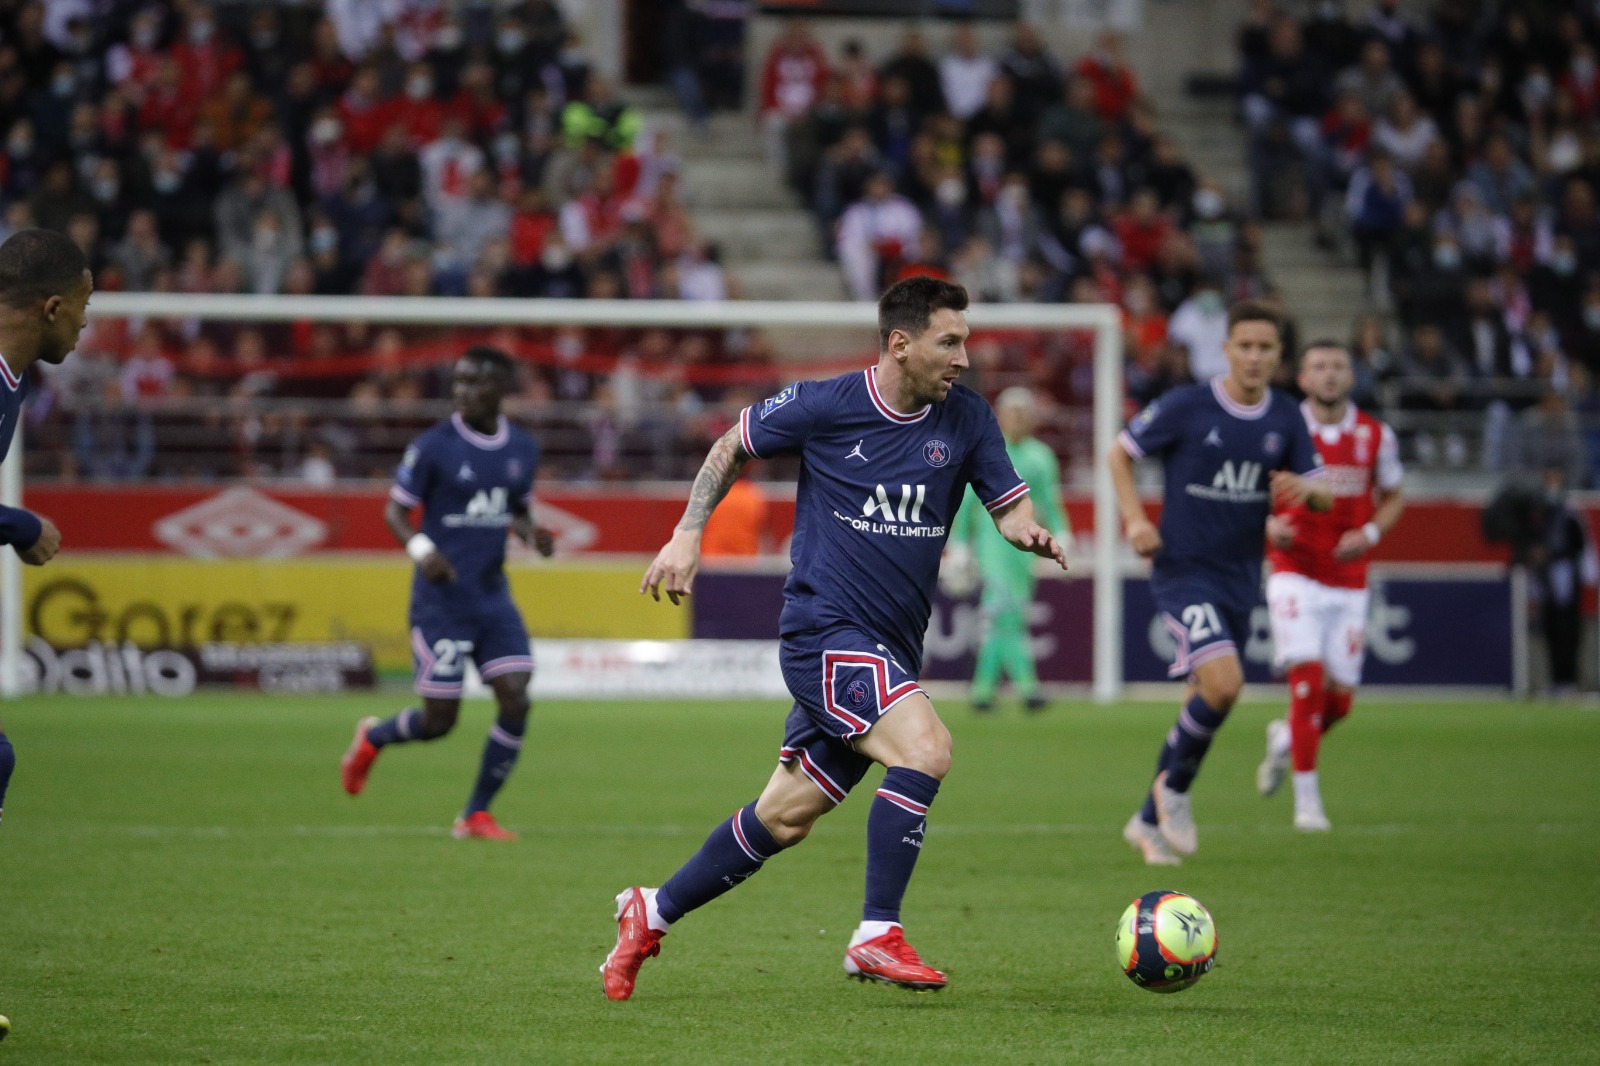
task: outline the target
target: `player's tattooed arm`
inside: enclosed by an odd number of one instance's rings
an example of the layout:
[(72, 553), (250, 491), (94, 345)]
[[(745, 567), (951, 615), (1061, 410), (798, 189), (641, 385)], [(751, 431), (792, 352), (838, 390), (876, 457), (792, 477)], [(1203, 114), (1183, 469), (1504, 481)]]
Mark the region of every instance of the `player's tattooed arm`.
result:
[(659, 602), (663, 587), (670, 601), (675, 605), (692, 593), (692, 584), (699, 567), (701, 534), (712, 512), (731, 487), (750, 456), (743, 448), (739, 435), (739, 428), (736, 424), (713, 445), (694, 482), (688, 504), (670, 540), (660, 551), (647, 570), (639, 589)]
[(736, 481), (743, 467), (750, 457), (741, 444), (739, 425), (735, 424), (714, 443), (692, 486), (688, 505), (676, 528), (681, 531), (699, 531), (703, 529), (712, 512)]

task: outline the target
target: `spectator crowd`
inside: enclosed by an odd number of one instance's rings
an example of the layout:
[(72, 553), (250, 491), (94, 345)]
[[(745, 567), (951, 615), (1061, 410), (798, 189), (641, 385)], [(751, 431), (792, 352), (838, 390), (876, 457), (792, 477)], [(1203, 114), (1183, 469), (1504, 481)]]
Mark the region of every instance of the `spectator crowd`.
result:
[[(208, 3), (203, 0), (15, 0), (0, 7), (0, 236), (34, 224), (68, 232), (89, 255), (99, 291), (410, 296), (644, 297), (719, 300), (736, 294), (713, 248), (697, 238), (678, 186), (679, 161), (665, 132), (643, 129), (640, 117), (594, 69), (555, 0), (457, 5), (428, 0)], [(99, 322), (36, 411), (44, 441), (55, 435), (62, 473), (104, 477), (293, 473), (311, 449), (339, 453), (344, 437), (310, 424), (294, 448), (264, 450), (254, 442), (274, 435), (253, 424), (234, 425), (235, 454), (211, 462), (169, 444), (151, 411), (166, 396), (325, 397), (395, 405), (447, 394), (442, 372), (413, 369), (414, 356), (442, 348), (439, 331), (309, 323), (260, 328), (235, 322)], [(618, 389), (596, 372), (573, 370), (573, 335), (502, 335), (532, 360), (528, 397), (587, 401)], [(584, 357), (714, 364), (724, 353), (687, 339), (639, 356), (640, 337), (577, 336)], [(334, 464), (348, 472), (374, 472), (352, 459)], [(355, 375), (329, 372), (352, 355)], [(588, 472), (610, 477), (603, 455)]]
[[(1563, 470), (1568, 485), (1590, 485), (1600, 464), (1600, 216), (1596, 203), (1600, 188), (1600, 27), (1594, 5), (1572, 2), (1479, 4), (1463, 0), (1437, 0), (1423, 12), (1386, 0), (1356, 12), (1337, 0), (1324, 0), (1303, 13), (1267, 0), (1258, 0), (1238, 36), (1242, 114), (1248, 131), (1253, 215), (1310, 218), (1322, 247), (1351, 243), (1367, 276), (1374, 318), (1363, 323), (1357, 341), (1366, 381), (1410, 425), (1417, 457), (1498, 469)], [(1470, 452), (1466, 426), (1481, 426), (1481, 453)]]

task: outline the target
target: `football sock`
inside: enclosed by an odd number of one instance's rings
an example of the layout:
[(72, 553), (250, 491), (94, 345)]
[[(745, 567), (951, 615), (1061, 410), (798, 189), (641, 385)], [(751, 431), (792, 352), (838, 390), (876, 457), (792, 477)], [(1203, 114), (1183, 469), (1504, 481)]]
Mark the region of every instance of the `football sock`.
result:
[(1181, 710), (1177, 721), (1167, 736), (1166, 745), (1173, 751), (1167, 766), (1168, 772), (1166, 786), (1178, 792), (1187, 792), (1198, 772), (1216, 731), (1226, 719), (1226, 713), (1215, 710), (1196, 692)]
[(1292, 767), (1297, 772), (1314, 771), (1322, 731), (1327, 694), (1324, 685), (1324, 665), (1318, 661), (1293, 665), (1288, 672), (1290, 696), (1289, 719)]
[(887, 770), (869, 811), (867, 829), (866, 890), (862, 916), (864, 921), (898, 922), (903, 898), (923, 844), (927, 812), (941, 785), (937, 779), (908, 767), (896, 766)]
[(1322, 720), (1322, 729), (1324, 733), (1335, 724), (1349, 715), (1353, 698), (1353, 691), (1346, 689), (1331, 689), (1327, 692), (1326, 704)]
[(757, 816), (753, 801), (714, 829), (697, 852), (660, 887), (655, 898), (655, 904), (662, 919), (670, 923), (713, 900), (758, 871), (766, 860), (782, 849)]
[(479, 773), (464, 813), (469, 815), (475, 812), (487, 810), (494, 797), (504, 783), (517, 761), (527, 723), (525, 716), (513, 721), (501, 716), (491, 727), (483, 750)]
[(0, 814), (3, 814), (5, 793), (15, 765), (15, 756), (14, 749), (4, 732), (0, 730)]
[(419, 708), (408, 708), (376, 724), (368, 730), (367, 737), (368, 742), (380, 748), (390, 744), (422, 739), (420, 728), (422, 712)]
[(1295, 807), (1297, 811), (1320, 811), (1322, 807), (1319, 786), (1318, 774), (1316, 770), (1297, 771), (1292, 774)]

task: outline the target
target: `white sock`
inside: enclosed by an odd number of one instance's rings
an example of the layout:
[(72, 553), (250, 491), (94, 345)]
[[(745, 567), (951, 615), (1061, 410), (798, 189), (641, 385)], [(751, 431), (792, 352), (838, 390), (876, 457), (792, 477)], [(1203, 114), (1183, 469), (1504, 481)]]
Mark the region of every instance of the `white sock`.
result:
[(1269, 754), (1273, 759), (1287, 759), (1290, 753), (1292, 735), (1286, 720), (1280, 719), (1276, 721), (1282, 725), (1281, 729), (1273, 730)]
[(899, 927), (900, 923), (887, 921), (869, 921), (863, 920), (857, 928), (850, 941), (850, 947), (878, 937), (887, 933), (892, 929)]
[(1303, 772), (1295, 771), (1292, 775), (1296, 811), (1321, 812), (1322, 808), (1317, 770)]
[(666, 932), (672, 924), (662, 917), (656, 903), (657, 889), (651, 888), (642, 889), (646, 907), (647, 927), (659, 932)]

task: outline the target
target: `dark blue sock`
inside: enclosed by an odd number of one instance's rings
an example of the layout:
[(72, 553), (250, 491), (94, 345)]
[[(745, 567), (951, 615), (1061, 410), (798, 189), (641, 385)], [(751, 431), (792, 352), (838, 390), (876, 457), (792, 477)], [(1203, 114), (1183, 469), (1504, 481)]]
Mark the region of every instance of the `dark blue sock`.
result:
[(0, 813), (3, 813), (5, 795), (8, 784), (15, 766), (15, 756), (14, 749), (4, 732), (0, 730)]
[(866, 889), (862, 920), (898, 922), (902, 901), (923, 843), (927, 812), (940, 787), (938, 779), (906, 767), (892, 767), (886, 772), (869, 811), (867, 827)]
[(417, 708), (408, 708), (376, 724), (368, 730), (367, 738), (370, 743), (380, 748), (390, 744), (422, 739), (420, 728), (423, 712)]
[(520, 750), (527, 721), (525, 717), (513, 723), (499, 718), (491, 728), (483, 751), (479, 774), (465, 810), (466, 814), (486, 810), (515, 765)]
[(1226, 719), (1226, 713), (1216, 711), (1197, 693), (1184, 706), (1166, 740), (1166, 748), (1171, 751), (1164, 768), (1168, 771), (1166, 786), (1178, 792), (1187, 792), (1198, 772), (1216, 731)]
[(696, 854), (665, 882), (658, 891), (655, 903), (662, 917), (670, 923), (708, 903), (758, 871), (764, 862), (781, 849), (757, 816), (754, 801), (713, 830)]

